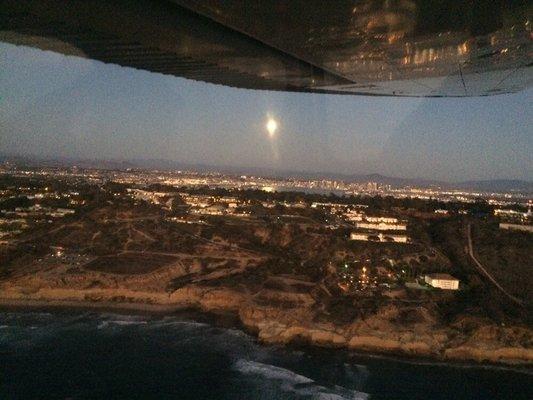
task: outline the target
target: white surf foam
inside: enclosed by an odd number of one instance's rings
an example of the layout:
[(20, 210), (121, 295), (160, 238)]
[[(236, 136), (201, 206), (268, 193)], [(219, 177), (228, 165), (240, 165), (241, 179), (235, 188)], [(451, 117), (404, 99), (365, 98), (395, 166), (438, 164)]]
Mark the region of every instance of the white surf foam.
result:
[(293, 383), (312, 383), (313, 380), (304, 376), (295, 373), (289, 370), (271, 365), (252, 361), (241, 360), (240, 359), (235, 364), (235, 368), (245, 374), (254, 374), (263, 376), (269, 379), (274, 379), (281, 380)]
[(282, 391), (293, 392), (301, 395), (310, 396), (314, 399), (335, 400), (350, 400), (368, 399), (368, 394), (344, 388), (338, 386), (332, 389), (327, 388), (316, 383), (314, 380), (284, 368), (258, 362), (240, 359), (234, 363), (234, 368), (243, 374), (259, 376), (268, 380), (279, 382), (279, 386)]
[(148, 325), (148, 327), (153, 328), (166, 328), (164, 327), (183, 329), (187, 330), (191, 330), (203, 328), (210, 327), (210, 325), (205, 323), (190, 321), (178, 320), (171, 318), (164, 318), (160, 320), (151, 321)]
[(97, 325), (97, 329), (102, 329), (110, 327), (123, 327), (139, 325), (146, 325), (148, 321), (134, 321), (114, 320), (110, 320), (106, 321), (102, 321)]

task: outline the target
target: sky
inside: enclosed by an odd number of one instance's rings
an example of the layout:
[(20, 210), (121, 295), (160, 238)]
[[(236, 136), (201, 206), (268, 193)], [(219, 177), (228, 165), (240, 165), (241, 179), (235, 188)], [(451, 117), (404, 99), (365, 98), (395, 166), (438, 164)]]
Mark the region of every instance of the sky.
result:
[[(455, 181), (495, 179), (516, 179), (533, 180), (533, 88), (514, 94), (468, 98), (398, 98), (292, 93), (238, 89), (137, 70), (0, 42), (0, 154), (106, 160), (160, 159), (192, 164), (232, 167), (250, 167), (281, 170), (351, 174), (379, 173), (387, 176)], [(273, 136), (266, 129), (268, 118), (274, 118), (279, 126)]]

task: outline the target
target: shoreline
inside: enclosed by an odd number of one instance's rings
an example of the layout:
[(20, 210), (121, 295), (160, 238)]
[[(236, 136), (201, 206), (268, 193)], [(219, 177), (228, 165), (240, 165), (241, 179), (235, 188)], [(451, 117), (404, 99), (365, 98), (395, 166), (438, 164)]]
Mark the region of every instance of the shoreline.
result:
[(72, 300), (0, 299), (0, 312), (39, 312), (62, 313), (85, 311), (90, 312), (113, 313), (121, 315), (174, 316), (223, 328), (240, 330), (250, 335), (259, 343), (266, 345), (278, 345), (289, 348), (317, 352), (335, 350), (348, 357), (357, 357), (387, 359), (397, 362), (435, 366), (447, 366), (461, 368), (494, 368), (533, 375), (533, 364), (526, 362), (506, 362), (480, 361), (473, 359), (449, 358), (443, 359), (433, 356), (408, 354), (398, 351), (382, 350), (353, 349), (321, 343), (315, 343), (309, 340), (301, 339), (296, 339), (286, 343), (262, 342), (254, 329), (246, 326), (241, 319), (238, 312), (231, 310), (203, 310), (197, 307), (190, 306), (138, 303), (121, 303), (105, 301), (84, 302)]
[(30, 299), (26, 300), (15, 300), (13, 301), (0, 298), (0, 312), (6, 311), (11, 312), (28, 312), (63, 313), (76, 312), (80, 311), (106, 313), (121, 315), (150, 316), (172, 316), (181, 317), (185, 319), (189, 318), (197, 322), (205, 322), (221, 327), (238, 329), (251, 334), (242, 324), (236, 314), (230, 311), (202, 311), (195, 307), (181, 306), (172, 306), (152, 304), (132, 303), (94, 302), (85, 302), (62, 300), (53, 301), (37, 300)]
[(0, 298), (0, 310), (9, 308), (20, 309), (38, 308), (43, 309), (50, 308), (80, 310), (93, 309), (93, 310), (106, 311), (112, 310), (121, 313), (118, 311), (131, 312), (141, 314), (167, 314), (173, 312), (188, 309), (177, 305), (147, 304), (149, 303), (127, 303), (100, 301), (91, 302), (85, 301), (85, 302), (73, 300), (48, 300), (26, 299), (10, 299)]

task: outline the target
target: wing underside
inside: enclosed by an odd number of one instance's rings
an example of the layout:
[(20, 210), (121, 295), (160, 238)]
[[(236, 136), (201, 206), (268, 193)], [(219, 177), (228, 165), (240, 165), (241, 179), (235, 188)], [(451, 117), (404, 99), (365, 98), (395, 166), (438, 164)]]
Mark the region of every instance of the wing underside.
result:
[(396, 1), (286, 1), (276, 0), (223, 2), (211, 0), (168, 1), (146, 0), (87, 1), (73, 0), (7, 1), (1, 10), (0, 40), (138, 69), (240, 88), (354, 95), (445, 97), (479, 96), (515, 92), (526, 88), (533, 82), (532, 59), (531, 5), (526, 2), (456, 2), (400, 0)]

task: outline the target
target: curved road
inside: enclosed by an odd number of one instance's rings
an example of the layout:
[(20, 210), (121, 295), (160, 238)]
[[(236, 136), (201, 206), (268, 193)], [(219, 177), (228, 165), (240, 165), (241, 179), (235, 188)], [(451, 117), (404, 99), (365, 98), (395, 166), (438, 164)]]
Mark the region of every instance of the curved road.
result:
[(472, 239), (471, 230), (471, 225), (470, 222), (467, 226), (468, 251), (469, 256), (471, 257), (477, 267), (496, 287), (505, 295), (511, 300), (516, 303), (522, 306), (524, 305), (524, 302), (520, 299), (512, 295), (505, 290), (495, 279), (483, 266), (478, 259), (474, 255)]

